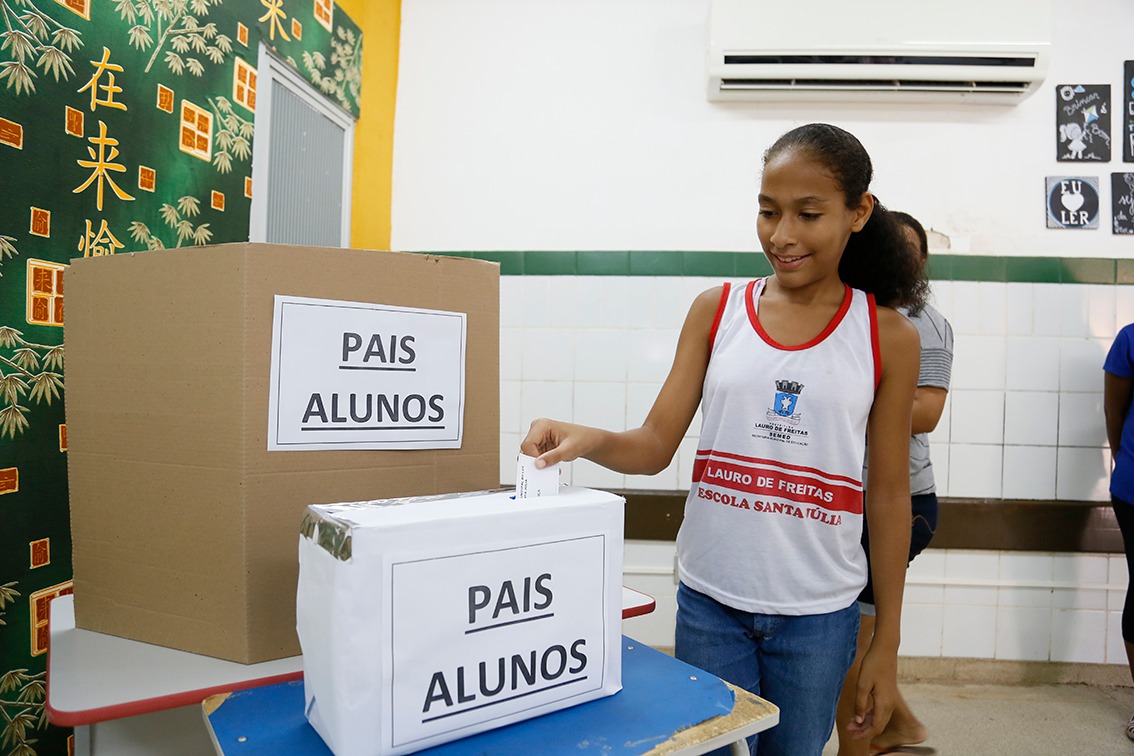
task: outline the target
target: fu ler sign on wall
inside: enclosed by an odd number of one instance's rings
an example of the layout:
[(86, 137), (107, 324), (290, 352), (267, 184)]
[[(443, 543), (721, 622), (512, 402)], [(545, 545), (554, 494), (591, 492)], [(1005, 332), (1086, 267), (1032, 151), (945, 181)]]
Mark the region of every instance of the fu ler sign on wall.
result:
[(275, 295), (268, 428), (268, 450), (448, 449), (461, 447), (465, 384), (466, 314), (377, 304)]

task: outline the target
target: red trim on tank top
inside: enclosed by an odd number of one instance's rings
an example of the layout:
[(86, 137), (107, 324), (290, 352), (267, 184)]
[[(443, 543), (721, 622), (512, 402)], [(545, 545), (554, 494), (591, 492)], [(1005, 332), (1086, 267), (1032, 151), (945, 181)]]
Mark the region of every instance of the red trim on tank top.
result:
[(867, 294), (869, 320), (874, 372), (874, 388), (876, 393), (880, 384), (881, 374), (881, 351), (878, 324), (876, 299), (873, 294)]
[(754, 291), (756, 283), (761, 280), (765, 281), (768, 279), (759, 279), (748, 282), (745, 292), (745, 302), (750, 323), (761, 339), (774, 348), (785, 351), (799, 351), (814, 347), (834, 332), (849, 310), (853, 297), (851, 288), (844, 283), (844, 298), (838, 310), (823, 330), (814, 339), (799, 345), (783, 345), (771, 338), (763, 328), (758, 318)]
[(723, 284), (723, 290), (714, 319), (712, 323), (709, 338), (710, 353), (714, 346), (718, 328), (723, 316), (730, 291), (731, 284), (728, 281)]

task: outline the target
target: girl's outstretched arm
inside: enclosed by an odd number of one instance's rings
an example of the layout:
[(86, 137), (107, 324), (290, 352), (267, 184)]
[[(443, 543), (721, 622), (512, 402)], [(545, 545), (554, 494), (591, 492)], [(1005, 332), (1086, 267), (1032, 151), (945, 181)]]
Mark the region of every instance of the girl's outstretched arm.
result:
[(853, 737), (874, 737), (886, 727), (897, 695), (897, 655), (900, 638), (901, 607), (912, 525), (908, 462), (911, 416), (920, 358), (920, 345), (916, 328), (895, 310), (879, 307), (878, 322), (881, 356), (881, 377), (868, 422), (868, 458), (869, 480), (866, 492), (866, 514), (870, 535), (870, 559), (877, 614), (873, 639), (863, 659), (858, 679), (854, 717), (849, 726)]
[(519, 449), (525, 454), (538, 457), (536, 465), (541, 467), (582, 457), (615, 471), (628, 474), (654, 474), (666, 468), (672, 459), (698, 407), (710, 353), (709, 336), (721, 299), (723, 288), (717, 287), (701, 293), (691, 305), (679, 338), (673, 365), (643, 425), (630, 430), (615, 432), (540, 418), (533, 422)]

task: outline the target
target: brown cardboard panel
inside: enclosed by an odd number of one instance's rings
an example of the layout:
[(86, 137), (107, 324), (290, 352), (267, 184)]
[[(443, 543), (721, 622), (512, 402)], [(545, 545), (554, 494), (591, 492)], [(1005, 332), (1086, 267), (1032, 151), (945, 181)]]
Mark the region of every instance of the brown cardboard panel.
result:
[[(187, 255), (174, 250), (106, 258), (76, 259), (67, 271), (67, 320), (65, 338), (69, 365), (99, 376), (99, 381), (77, 381), (68, 387), (67, 406), (73, 448), (96, 448), (85, 435), (95, 431), (99, 444), (132, 457), (171, 462), (186, 453), (201, 464), (230, 465), (237, 437), (227, 431), (231, 418), (240, 416), (242, 360), (239, 350), (217, 349), (218, 345), (241, 343), (240, 283), (231, 273), (232, 261), (225, 256)], [(160, 434), (173, 444), (152, 442)]]
[[(490, 490), (500, 488), (499, 473), (499, 440), (497, 437), (494, 449), (474, 453), (440, 457), (437, 461), (437, 470), (438, 486), (445, 485), (448, 481), (470, 479), (477, 480), (479, 484), (477, 488), (461, 489), (453, 489), (442, 493), (463, 491)], [(497, 465), (494, 472), (489, 469), (492, 464)]]
[(473, 311), (469, 313), (468, 324), (469, 337), (466, 367), (468, 375), (475, 375), (482, 379), (479, 383), (469, 383), (466, 392), (466, 412), (465, 435), (462, 451), (471, 454), (498, 454), (499, 444), (499, 336), (498, 287), (493, 287), (492, 312)]
[(240, 504), (232, 495), (241, 485), (237, 472), (213, 470), (202, 476), (200, 468), (109, 459), (104, 455), (77, 455), (69, 461), (71, 478), (72, 516), (76, 617), (83, 616), (81, 627), (109, 634), (178, 647), (191, 643), (207, 654), (209, 649), (222, 650), (226, 638), (238, 641), (244, 634), (245, 584), (232, 576), (239, 574), (243, 561), (244, 542), (239, 520)]
[[(78, 626), (243, 662), (252, 662), (296, 654), (294, 609), (299, 514), (308, 504), (493, 488), (498, 484), (499, 267), (492, 263), (412, 254), (257, 244), (232, 244), (75, 260), (67, 273), (67, 316), (69, 459)], [(462, 448), (453, 450), (268, 452), (267, 422), (274, 295), (278, 294), (467, 312), (466, 397)]]

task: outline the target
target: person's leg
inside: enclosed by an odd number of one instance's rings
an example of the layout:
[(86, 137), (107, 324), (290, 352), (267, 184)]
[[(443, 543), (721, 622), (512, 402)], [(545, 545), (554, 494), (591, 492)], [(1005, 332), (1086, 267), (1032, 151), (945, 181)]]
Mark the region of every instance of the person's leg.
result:
[[(751, 634), (751, 614), (727, 607), (705, 595), (679, 583), (677, 593), (677, 611), (674, 654), (676, 658), (757, 695), (761, 695), (760, 684), (760, 671), (756, 654), (756, 647)], [(711, 756), (727, 756), (729, 748), (713, 751)], [(749, 749), (754, 747), (754, 738), (749, 738)]]
[[(899, 689), (892, 715), (885, 729), (871, 743), (875, 750), (890, 749), (900, 745), (911, 745), (924, 742), (928, 737), (928, 731), (924, 724), (916, 717), (901, 694)], [(910, 562), (928, 546), (935, 532), (937, 524), (938, 505), (936, 493), (915, 495), (911, 499), (913, 519), (911, 535)], [(868, 623), (872, 636), (873, 628), (873, 617), (868, 618), (863, 616), (864, 626)]]
[[(1134, 505), (1112, 498), (1112, 506), (1123, 540), (1128, 570), (1128, 586), (1121, 620), (1122, 632), (1129, 669), (1134, 680), (1134, 586), (1129, 585), (1134, 576)], [(1127, 736), (1134, 740), (1134, 717), (1130, 717), (1126, 729)]]
[[(890, 720), (882, 732), (869, 743), (872, 751), (885, 751), (904, 745), (912, 745), (923, 743), (928, 737), (928, 730), (912, 711), (900, 692), (899, 687)], [(869, 631), (872, 637), (874, 622), (874, 616), (864, 615), (861, 617), (864, 629), (869, 625)]]
[(870, 559), (869, 534), (867, 522), (864, 517), (862, 526), (861, 545), (867, 560), (867, 581), (858, 598), (856, 604), (860, 612), (860, 625), (856, 641), (856, 653), (850, 668), (846, 674), (837, 704), (835, 730), (839, 745), (838, 756), (858, 756), (869, 753), (869, 743), (864, 743), (852, 738), (847, 729), (855, 713), (855, 702), (858, 676), (863, 656), (869, 647), (872, 637), (873, 625), (872, 621), (868, 633), (862, 622), (869, 615), (872, 619), (874, 612), (874, 598)]
[(845, 609), (822, 615), (786, 616), (755, 615), (754, 625), (759, 654), (761, 696), (780, 708), (780, 721), (777, 726), (760, 734), (757, 740), (758, 756), (819, 756), (832, 731), (840, 689), (855, 655), (859, 616), (858, 606), (853, 604)]
[[(915, 716), (898, 690), (894, 709), (885, 729), (868, 745), (852, 739), (845, 729), (853, 716), (859, 666), (872, 638), (874, 625), (874, 601), (872, 581), (868, 571), (868, 579), (858, 601), (861, 612), (857, 651), (855, 659), (847, 676), (840, 696), (836, 719), (836, 731), (839, 741), (839, 756), (857, 756), (881, 749), (924, 742), (928, 736), (928, 730)], [(938, 504), (935, 492), (911, 496), (912, 524), (909, 563), (928, 546), (936, 530), (938, 513)], [(864, 521), (862, 539), (862, 545), (869, 561), (869, 531)]]
[(1122, 616), (1122, 636), (1124, 640), (1131, 674), (1134, 680), (1134, 586), (1130, 585), (1130, 579), (1134, 579), (1134, 506), (1123, 501), (1112, 498), (1112, 508), (1115, 514), (1123, 540), (1128, 570), (1128, 588), (1126, 593)]

